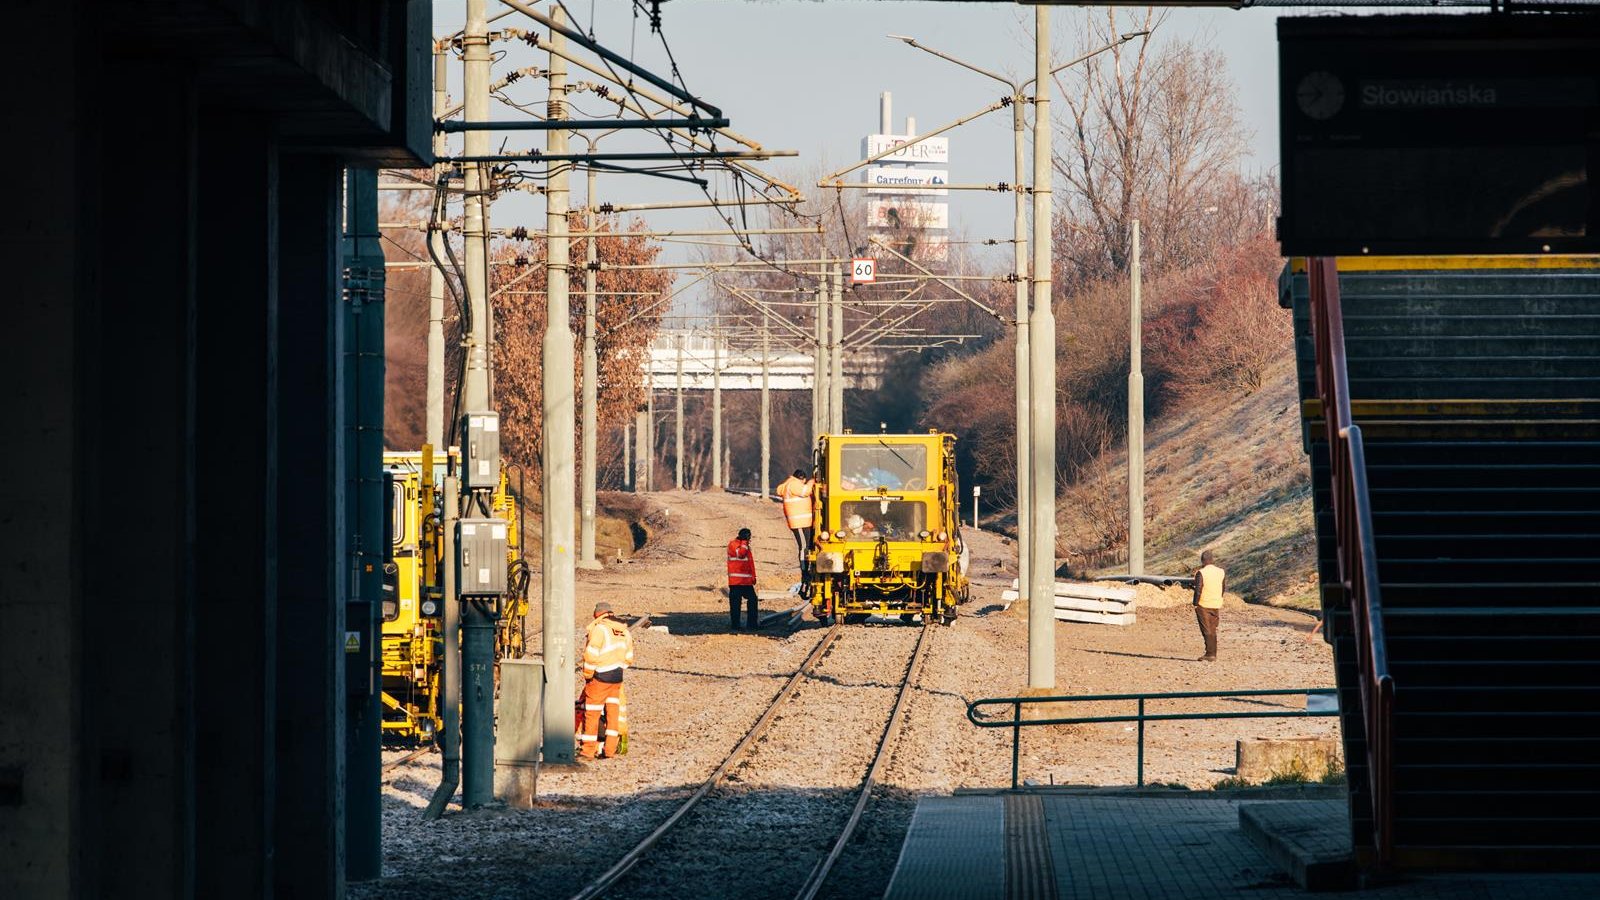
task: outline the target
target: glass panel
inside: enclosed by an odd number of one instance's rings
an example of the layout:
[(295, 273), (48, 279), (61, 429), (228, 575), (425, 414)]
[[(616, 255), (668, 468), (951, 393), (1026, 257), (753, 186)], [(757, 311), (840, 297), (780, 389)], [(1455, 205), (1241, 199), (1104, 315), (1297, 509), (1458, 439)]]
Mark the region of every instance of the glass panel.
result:
[(891, 489), (924, 490), (928, 489), (927, 474), (927, 446), (922, 444), (893, 443), (881, 441), (876, 444), (851, 444), (841, 447), (838, 486), (846, 490), (873, 490), (879, 487)]
[(397, 547), (403, 546), (406, 538), (406, 487), (404, 482), (396, 480), (392, 484), (392, 495), (390, 505), (390, 513), (392, 517), (392, 542)]
[(886, 501), (869, 499), (841, 502), (841, 522), (849, 540), (876, 540), (881, 536), (894, 541), (918, 540), (919, 532), (926, 529), (926, 505), (918, 501)]

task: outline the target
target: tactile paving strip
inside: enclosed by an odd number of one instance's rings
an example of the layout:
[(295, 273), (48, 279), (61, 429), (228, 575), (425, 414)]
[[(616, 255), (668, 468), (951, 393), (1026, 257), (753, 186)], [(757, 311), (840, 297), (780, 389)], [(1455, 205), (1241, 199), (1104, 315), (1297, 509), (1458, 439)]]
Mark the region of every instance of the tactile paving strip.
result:
[(1005, 864), (1005, 895), (1008, 900), (1053, 900), (1057, 896), (1053, 862), (1050, 849), (1042, 799), (1036, 795), (1009, 794), (1004, 797)]

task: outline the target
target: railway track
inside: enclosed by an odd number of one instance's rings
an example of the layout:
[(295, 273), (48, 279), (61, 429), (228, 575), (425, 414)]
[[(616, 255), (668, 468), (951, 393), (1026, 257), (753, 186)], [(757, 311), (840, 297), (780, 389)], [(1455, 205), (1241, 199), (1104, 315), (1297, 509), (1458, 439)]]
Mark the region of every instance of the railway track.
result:
[(434, 749), (432, 745), (428, 745), (417, 749), (401, 757), (389, 761), (382, 764), (381, 768), (381, 772), (385, 774), (400, 766), (404, 765), (425, 755)]
[[(844, 628), (836, 622), (826, 631), (813, 650), (789, 678), (758, 720), (711, 774), (673, 813), (610, 868), (573, 895), (572, 900), (595, 900), (617, 885), (627, 875), (708, 796), (712, 793), (766, 735), (800, 685), (813, 675), (819, 664), (834, 647)], [(817, 896), (854, 833), (882, 772), (891, 757), (913, 686), (916, 682), (935, 625), (923, 625), (901, 681), (890, 712), (874, 751), (871, 764), (856, 791), (856, 798), (850, 814), (831, 845), (829, 852), (817, 862), (796, 894), (797, 900), (810, 900)]]

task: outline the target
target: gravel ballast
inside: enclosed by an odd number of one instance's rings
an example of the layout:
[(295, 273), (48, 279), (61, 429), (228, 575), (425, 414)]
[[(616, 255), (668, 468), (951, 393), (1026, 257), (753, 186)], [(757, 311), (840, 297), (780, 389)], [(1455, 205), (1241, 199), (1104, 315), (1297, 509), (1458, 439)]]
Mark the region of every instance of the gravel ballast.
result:
[[(350, 888), (349, 897), (567, 897), (611, 865), (698, 787), (753, 724), (824, 632), (811, 618), (750, 633), (728, 634), (723, 548), (739, 527), (751, 527), (764, 612), (795, 604), (784, 592), (797, 578), (794, 544), (774, 503), (731, 494), (669, 492), (646, 495), (652, 542), (628, 561), (577, 575), (580, 625), (595, 600), (608, 599), (622, 616), (646, 615), (665, 630), (636, 631), (636, 666), (629, 672), (630, 752), (624, 757), (540, 772), (536, 809), (450, 810), (441, 822), (422, 822), (421, 812), (439, 779), (439, 757), (433, 753), (387, 773), (384, 795), (385, 876)], [(635, 898), (791, 896), (838, 835), (868, 767), (920, 629), (896, 624), (849, 626), (742, 765), (607, 896)], [(855, 838), (822, 893), (833, 898), (882, 895), (918, 796), (1010, 783), (1010, 731), (975, 728), (964, 717), (968, 700), (1019, 694), (1026, 683), (1027, 621), (1020, 608), (1006, 608), (999, 596), (1015, 576), (1014, 547), (997, 535), (967, 531), (973, 550), (973, 598), (953, 627), (936, 628), (896, 746)], [(1203, 664), (1194, 614), (1182, 598), (1147, 598), (1141, 587), (1138, 622), (1125, 628), (1057, 623), (1056, 693), (1081, 694), (1327, 686), (1332, 684), (1331, 653), (1321, 640), (1305, 640), (1315, 620), (1291, 611), (1229, 602), (1221, 617), (1221, 661)], [(1146, 736), (1146, 780), (1204, 788), (1231, 774), (1236, 739), (1337, 733), (1336, 719), (1152, 722)], [(1024, 734), (1021, 776), (1041, 783), (1132, 784), (1136, 733), (1130, 724), (1039, 728)], [(1059, 715), (1102, 715), (1133, 710), (1131, 704), (1073, 704)], [(1165, 712), (1220, 709), (1217, 700), (1164, 705)], [(538, 653), (538, 587), (535, 583), (529, 653)]]

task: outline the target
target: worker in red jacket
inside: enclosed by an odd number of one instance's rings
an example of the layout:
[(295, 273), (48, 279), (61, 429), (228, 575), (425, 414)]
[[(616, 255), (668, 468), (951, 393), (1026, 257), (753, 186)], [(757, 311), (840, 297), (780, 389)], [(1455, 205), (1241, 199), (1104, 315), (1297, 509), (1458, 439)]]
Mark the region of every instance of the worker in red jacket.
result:
[(756, 630), (759, 626), (759, 616), (755, 564), (750, 545), (751, 531), (747, 528), (741, 528), (734, 539), (729, 542), (727, 550), (727, 568), (728, 590), (731, 630), (740, 629), (740, 615), (741, 599), (748, 604), (748, 630)]

